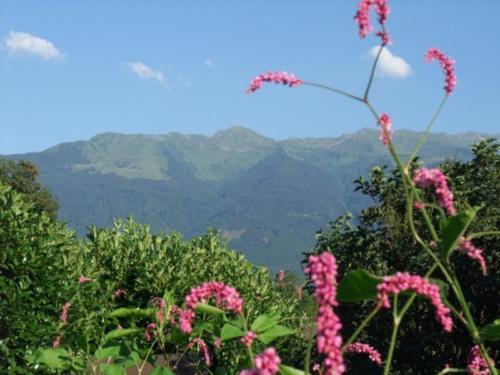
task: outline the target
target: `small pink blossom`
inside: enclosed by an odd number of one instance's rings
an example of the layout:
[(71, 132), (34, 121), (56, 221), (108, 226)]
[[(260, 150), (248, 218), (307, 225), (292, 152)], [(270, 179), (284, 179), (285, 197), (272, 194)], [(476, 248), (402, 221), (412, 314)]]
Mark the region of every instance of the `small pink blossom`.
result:
[(249, 331), (239, 340), (247, 347), (250, 348), (252, 345), (253, 341), (257, 338), (257, 334), (255, 332)]
[(61, 332), (54, 340), (52, 344), (52, 348), (55, 349), (59, 347), (60, 346), (60, 342), (63, 335)]
[(459, 243), (459, 250), (474, 260), (475, 260), (480, 264), (483, 274), (486, 275), (487, 273), (487, 269), (486, 262), (484, 258), (482, 249), (475, 247), (470, 240), (468, 240), (462, 237)]
[(314, 293), (318, 306), (318, 311), (316, 319), (316, 327), (317, 331), (316, 342), (318, 352), (325, 356), (324, 365), (325, 373), (331, 375), (340, 375), (345, 371), (345, 367), (341, 351), (342, 339), (340, 332), (342, 325), (339, 319), (332, 308), (339, 305), (336, 299), (337, 275), (336, 258), (328, 252), (324, 252), (317, 256), (313, 255), (308, 258), (308, 264), (304, 271), (310, 275), (315, 288)]
[(222, 342), (221, 337), (216, 336), (214, 339), (214, 347), (218, 349), (220, 349), (222, 346)]
[(437, 200), (442, 207), (446, 210), (448, 214), (454, 216), (456, 212), (453, 201), (454, 197), (449, 187), (444, 174), (438, 169), (418, 168), (414, 173), (413, 180), (417, 186), (422, 187), (420, 188), (434, 187)]
[(193, 348), (195, 344), (203, 351), (205, 363), (208, 366), (210, 366), (211, 362), (210, 354), (207, 346), (205, 342), (202, 338), (198, 337), (194, 339), (188, 344), (188, 348), (191, 349)]
[(192, 331), (192, 324), (194, 320), (195, 316), (195, 312), (189, 309), (180, 309), (180, 307), (177, 313), (178, 313), (178, 325), (180, 330), (185, 333), (191, 333)]
[(144, 334), (146, 341), (150, 342), (153, 338), (153, 336), (156, 336), (156, 331), (155, 333), (156, 325), (155, 323), (149, 323), (147, 326), (145, 331)]
[(436, 48), (432, 48), (428, 50), (425, 56), (425, 62), (431, 62), (437, 60), (440, 64), (445, 75), (445, 84), (444, 89), (449, 96), (453, 91), (457, 83), (457, 79), (455, 74), (454, 67), (455, 61), (446, 55)]
[(415, 202), (413, 206), (415, 209), (420, 210), (424, 208), (426, 206), (421, 202)]
[(252, 93), (256, 91), (261, 88), (264, 82), (274, 82), (274, 83), (286, 85), (290, 87), (295, 87), (303, 83), (303, 81), (295, 77), (295, 75), (284, 72), (268, 72), (259, 75), (252, 80), (249, 87), (246, 92), (248, 94)]
[(382, 113), (380, 116), (379, 123), (381, 127), (380, 138), (381, 142), (386, 146), (389, 142), (391, 137), (391, 133), (392, 123), (391, 118), (386, 113)]
[[(381, 26), (385, 25), (388, 15), (390, 12), (390, 8), (388, 7), (387, 0), (361, 0), (358, 4), (357, 11), (354, 18), (358, 24), (360, 37), (364, 38), (371, 32), (372, 28), (370, 17), (370, 10), (372, 5), (373, 5), (378, 16), (378, 21)], [(384, 45), (390, 43), (390, 38), (387, 32), (383, 28), (382, 31), (379, 31), (375, 34), (380, 37)]]
[(280, 270), (278, 273), (278, 280), (279, 282), (283, 282), (285, 277), (285, 272), (284, 270)]
[(316, 363), (316, 364), (313, 365), (312, 370), (312, 371), (320, 373), (321, 371), (321, 367), (320, 365)]
[(72, 306), (72, 302), (67, 302), (63, 305), (62, 310), (59, 319), (61, 323), (66, 324), (67, 324), (68, 313), (71, 306)]
[(347, 347), (347, 352), (367, 354), (370, 360), (380, 366), (382, 365), (382, 361), (380, 353), (374, 348), (368, 344), (356, 342), (351, 344)]
[(92, 281), (92, 279), (84, 276), (80, 276), (78, 280), (78, 283), (81, 284), (86, 283)]
[(444, 305), (441, 299), (440, 290), (438, 286), (419, 276), (406, 273), (401, 273), (399, 272), (392, 276), (385, 276), (382, 283), (377, 286), (379, 303), (383, 308), (390, 308), (389, 294), (398, 294), (404, 291), (409, 290), (413, 291), (419, 295), (429, 298), (435, 309), (435, 314), (436, 318), (441, 324), (446, 332), (451, 332), (453, 327), (453, 322), (450, 313), (450, 309)]
[(254, 359), (254, 369), (241, 371), (239, 375), (276, 375), (279, 371), (279, 365), (281, 364), (281, 360), (274, 348), (271, 347), (266, 349), (261, 353)]
[(118, 289), (114, 292), (114, 296), (117, 298), (119, 298), (123, 297), (127, 295), (127, 292), (123, 289), (120, 288)]
[(488, 365), (486, 361), (481, 354), (479, 346), (475, 345), (470, 351), (468, 357), (468, 362), (467, 369), (469, 375), (489, 375), (490, 371)]

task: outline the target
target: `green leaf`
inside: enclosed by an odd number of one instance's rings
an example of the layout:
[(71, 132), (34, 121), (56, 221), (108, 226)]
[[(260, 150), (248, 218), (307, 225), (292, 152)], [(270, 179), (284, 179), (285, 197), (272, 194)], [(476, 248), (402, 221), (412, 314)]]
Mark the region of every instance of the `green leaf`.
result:
[(244, 336), (245, 334), (242, 330), (232, 325), (233, 324), (226, 323), (222, 328), (220, 337), (222, 342), (233, 338), (240, 337)]
[(130, 328), (126, 329), (116, 329), (109, 332), (108, 332), (104, 338), (104, 342), (106, 342), (110, 340), (119, 338), (133, 334), (137, 333), (142, 331), (142, 329), (136, 328)]
[(66, 369), (70, 364), (69, 353), (64, 349), (57, 349), (46, 349), (42, 350), (36, 359), (37, 363), (43, 364), (52, 369)]
[(150, 374), (151, 375), (175, 375), (175, 373), (170, 370), (166, 368), (160, 367), (155, 367)]
[(262, 332), (276, 325), (278, 322), (281, 316), (281, 314), (277, 312), (270, 312), (272, 313), (263, 314), (258, 316), (254, 321), (251, 326), (251, 330), (255, 332)]
[(296, 332), (296, 331), (287, 327), (280, 325), (276, 325), (263, 333), (262, 333), (258, 335), (258, 339), (262, 342), (267, 345), (268, 344), (275, 340), (276, 338), (293, 334), (297, 333)]
[(100, 368), (101, 373), (105, 375), (125, 375), (125, 370), (120, 366), (116, 364), (100, 364), (99, 368)]
[(449, 255), (455, 250), (461, 238), (464, 234), (468, 227), (475, 217), (480, 208), (479, 207), (475, 207), (463, 211), (452, 217), (444, 218), (440, 220), (441, 237), (441, 241), (439, 246), (441, 254), (444, 259), (448, 259)]
[(480, 333), (481, 338), (482, 338), (487, 341), (496, 341), (500, 340), (500, 319), (496, 319), (496, 320), (489, 324), (481, 328), (479, 333)]
[(212, 315), (217, 315), (224, 314), (224, 311), (216, 307), (203, 303), (198, 303), (195, 308), (195, 312), (200, 313), (204, 313)]
[(95, 358), (98, 360), (105, 360), (111, 357), (112, 358), (118, 356), (120, 353), (120, 346), (118, 345), (114, 345), (116, 346), (111, 346), (102, 348), (97, 350), (95, 353)]
[(151, 316), (155, 313), (153, 308), (142, 309), (136, 308), (118, 308), (110, 313), (108, 316), (110, 318), (132, 317), (142, 317)]
[(358, 302), (370, 299), (375, 298), (377, 294), (377, 286), (382, 280), (382, 278), (372, 275), (364, 270), (359, 270), (355, 271), (351, 271), (343, 278), (338, 286), (337, 295), (338, 300), (342, 302)]
[(280, 374), (283, 375), (306, 375), (304, 371), (293, 368), (288, 366), (282, 365), (279, 366)]

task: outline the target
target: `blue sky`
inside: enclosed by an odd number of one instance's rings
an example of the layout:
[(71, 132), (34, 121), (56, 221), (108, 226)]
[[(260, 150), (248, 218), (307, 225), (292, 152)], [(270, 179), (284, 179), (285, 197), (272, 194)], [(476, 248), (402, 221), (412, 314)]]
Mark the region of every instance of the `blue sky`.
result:
[[(356, 93), (363, 92), (370, 68), (369, 50), (379, 41), (372, 35), (360, 41), (353, 18), (358, 1), (334, 0), (173, 1), (127, 1), (1, 0), (0, 8), (0, 154), (38, 151), (62, 142), (86, 139), (103, 132), (144, 133), (155, 134), (172, 132), (207, 134), (235, 125), (242, 125), (272, 138), (336, 136), (375, 125), (366, 109), (358, 103), (311, 87), (288, 88), (268, 85), (253, 95), (245, 95), (245, 89), (256, 74), (270, 70), (282, 70), (294, 73), (305, 80), (326, 83)], [(468, 130), (499, 133), (500, 59), (497, 19), (500, 12), (500, 1), (432, 0), (392, 0), (388, 27), (394, 42), (388, 49), (408, 64), (412, 72), (404, 77), (377, 76), (371, 95), (377, 110), (387, 112), (393, 117), (393, 128), (422, 129), (443, 96), (443, 77), (438, 64), (424, 64), (423, 56), (429, 47), (438, 47), (455, 59), (459, 83), (436, 126), (434, 131), (460, 132)], [(33, 54), (17, 49), (7, 42), (25, 35), (45, 40)]]

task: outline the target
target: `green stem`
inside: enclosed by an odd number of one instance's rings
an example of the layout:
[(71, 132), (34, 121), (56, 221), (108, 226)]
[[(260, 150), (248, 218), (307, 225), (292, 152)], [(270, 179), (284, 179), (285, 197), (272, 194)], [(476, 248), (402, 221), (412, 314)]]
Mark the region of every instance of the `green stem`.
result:
[(320, 88), (337, 93), (338, 94), (354, 99), (358, 101), (364, 102), (365, 101), (361, 98), (357, 96), (338, 89), (334, 88), (333, 87), (317, 83), (305, 81), (303, 84)]
[(343, 347), (342, 350), (343, 354), (345, 352), (350, 344), (352, 344), (362, 331), (368, 324), (371, 320), (378, 312), (380, 309), (380, 305), (377, 304), (376, 306), (365, 318), (346, 342)]
[(369, 91), (370, 91), (373, 81), (374, 75), (380, 56), (385, 45), (383, 43), (380, 47), (375, 59), (372, 65), (369, 80), (367, 86), (365, 90), (364, 96), (363, 98), (366, 103), (368, 100)]
[(468, 240), (471, 240), (475, 238), (486, 236), (500, 236), (500, 231), (482, 231), (484, 232), (479, 232), (471, 234), (468, 236), (467, 237)]
[[(311, 356), (312, 348), (314, 343), (315, 329), (315, 324), (311, 334), (309, 335), (308, 339), (308, 343), (305, 360), (304, 366), (304, 370), (305, 374), (309, 374), (311, 361)], [(318, 308), (318, 306), (316, 302), (314, 304), (313, 316), (316, 317)]]
[(426, 127), (423, 133), (414, 149), (410, 155), (406, 165), (408, 168), (411, 162), (415, 157), (422, 146), (425, 142), (433, 125), (442, 109), (449, 95), (445, 95), (438, 107), (434, 113), (430, 121)]
[(436, 375), (442, 375), (452, 373), (467, 373), (468, 371), (467, 369), (451, 368), (445, 368)]
[(385, 365), (383, 374), (386, 375), (390, 374), (390, 369), (392, 364), (392, 360), (395, 348), (399, 327), (401, 321), (398, 316), (397, 301), (397, 294), (393, 298), (393, 327), (392, 331), (390, 344)]

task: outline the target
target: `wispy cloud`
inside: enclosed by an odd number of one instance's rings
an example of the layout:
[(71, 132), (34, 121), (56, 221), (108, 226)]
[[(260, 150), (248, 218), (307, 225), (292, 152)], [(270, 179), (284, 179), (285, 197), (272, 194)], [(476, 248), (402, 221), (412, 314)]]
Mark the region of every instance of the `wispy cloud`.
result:
[(56, 60), (62, 60), (64, 57), (63, 53), (55, 47), (53, 43), (48, 40), (24, 32), (10, 31), (5, 41), (5, 45), (10, 54), (17, 55), (35, 55), (47, 60), (53, 59)]
[[(378, 73), (383, 76), (387, 76), (393, 78), (403, 79), (409, 76), (412, 72), (410, 65), (402, 58), (393, 54), (386, 47), (382, 50), (377, 67)], [(375, 46), (370, 49), (368, 53), (370, 57), (376, 57), (377, 53), (379, 52), (380, 46)]]
[(205, 61), (205, 65), (210, 68), (213, 67), (214, 64), (212, 59), (208, 58)]
[(154, 70), (149, 67), (141, 62), (126, 62), (125, 65), (130, 69), (138, 76), (142, 79), (147, 80), (154, 80), (160, 83), (166, 87), (166, 78), (163, 72), (159, 70)]

